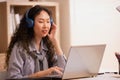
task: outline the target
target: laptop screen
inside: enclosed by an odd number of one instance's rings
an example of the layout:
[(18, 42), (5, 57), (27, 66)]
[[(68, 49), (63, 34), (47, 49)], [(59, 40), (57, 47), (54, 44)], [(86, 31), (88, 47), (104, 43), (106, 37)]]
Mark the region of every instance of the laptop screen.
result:
[(89, 45), (77, 46), (73, 46), (70, 48), (68, 57), (66, 66), (64, 71), (63, 78), (64, 79), (69, 79), (88, 77), (96, 75), (99, 71), (99, 67), (100, 67), (104, 52), (106, 45), (104, 44), (99, 44), (97, 45)]

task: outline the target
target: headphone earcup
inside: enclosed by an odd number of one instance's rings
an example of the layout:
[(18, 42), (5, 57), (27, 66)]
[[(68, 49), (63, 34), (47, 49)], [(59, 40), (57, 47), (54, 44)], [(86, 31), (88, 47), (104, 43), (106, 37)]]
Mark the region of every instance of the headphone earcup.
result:
[(34, 25), (34, 21), (33, 20), (29, 18), (28, 20), (26, 17), (27, 26), (30, 28), (32, 28)]
[(53, 22), (53, 18), (51, 17), (50, 16), (50, 21), (52, 27)]
[(29, 9), (26, 13), (26, 17), (27, 27), (32, 28), (34, 25), (34, 21), (28, 17)]

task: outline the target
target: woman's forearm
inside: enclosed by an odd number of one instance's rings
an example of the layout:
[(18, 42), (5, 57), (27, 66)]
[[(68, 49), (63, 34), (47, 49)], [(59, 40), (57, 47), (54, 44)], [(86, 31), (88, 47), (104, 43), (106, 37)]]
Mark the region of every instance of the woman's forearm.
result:
[(33, 78), (44, 77), (50, 74), (51, 74), (51, 70), (49, 69), (46, 70), (37, 72), (28, 76), (29, 78)]
[(55, 66), (53, 67), (52, 67), (43, 71), (40, 71), (35, 73), (28, 76), (30, 78), (37, 78), (44, 77), (50, 75), (54, 72), (58, 73), (58, 74), (62, 75), (62, 71), (63, 69), (59, 67)]

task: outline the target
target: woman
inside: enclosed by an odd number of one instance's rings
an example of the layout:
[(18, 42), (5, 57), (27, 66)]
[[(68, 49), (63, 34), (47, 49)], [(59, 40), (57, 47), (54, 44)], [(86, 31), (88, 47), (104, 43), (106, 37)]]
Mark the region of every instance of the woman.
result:
[(36, 5), (26, 12), (21, 21), (19, 27), (16, 31), (12, 37), (10, 44), (7, 51), (7, 57), (6, 59), (8, 78), (32, 78), (45, 77), (45, 76), (57, 74), (62, 75), (63, 70), (65, 66), (65, 59), (63, 55), (63, 53), (59, 44), (58, 41), (55, 36), (57, 27), (56, 26), (51, 20), (51, 15), (50, 11), (45, 8), (38, 5)]

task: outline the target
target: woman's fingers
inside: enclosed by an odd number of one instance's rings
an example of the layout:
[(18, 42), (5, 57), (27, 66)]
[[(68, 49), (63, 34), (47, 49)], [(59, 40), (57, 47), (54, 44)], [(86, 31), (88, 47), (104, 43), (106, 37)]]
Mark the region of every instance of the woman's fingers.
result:
[(64, 74), (60, 71), (61, 70), (56, 69), (54, 71), (58, 73), (60, 75)]
[(59, 67), (55, 66), (55, 70), (58, 74), (62, 75), (63, 73), (62, 74), (63, 69)]
[(62, 71), (64, 70), (62, 68), (55, 66), (56, 67), (52, 67), (52, 73), (56, 72), (57, 73), (61, 75), (64, 73)]

